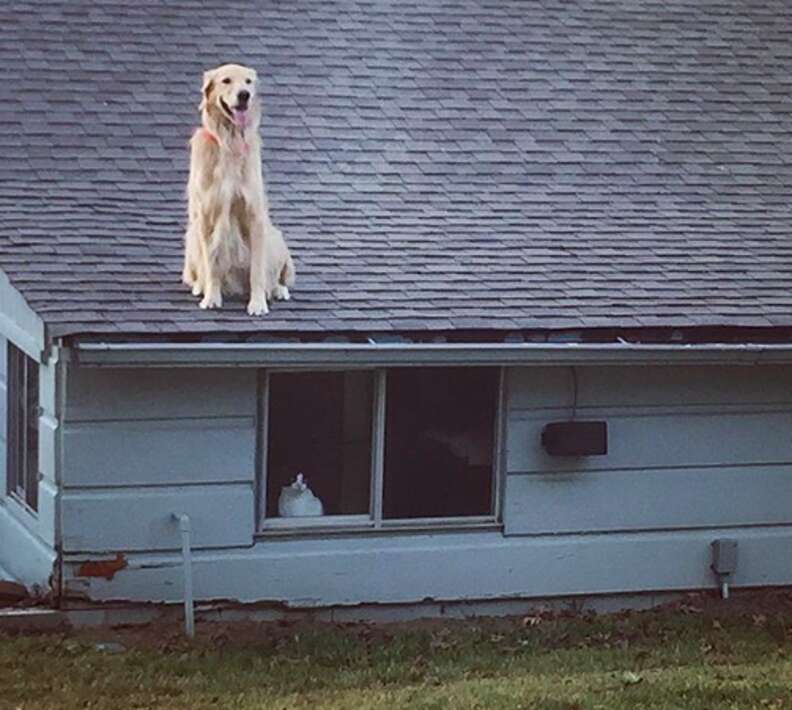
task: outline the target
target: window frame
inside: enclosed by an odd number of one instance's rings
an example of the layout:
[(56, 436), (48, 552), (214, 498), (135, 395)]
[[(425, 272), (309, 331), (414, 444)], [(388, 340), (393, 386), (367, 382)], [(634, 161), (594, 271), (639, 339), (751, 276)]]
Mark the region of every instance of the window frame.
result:
[[(40, 391), (39, 364), (11, 341), (7, 339), (6, 352), (6, 452), (6, 481), (5, 494), (31, 514), (37, 514), (39, 499), (39, 439)], [(36, 432), (35, 457), (29, 457), (30, 432), (33, 427)], [(30, 408), (31, 383), (33, 383), (35, 399), (33, 403), (33, 412)], [(16, 402), (21, 396), (23, 415), (20, 417)]]
[[(314, 367), (293, 368), (277, 367), (260, 370), (257, 385), (258, 416), (257, 431), (257, 455), (256, 535), (299, 534), (338, 532), (381, 532), (404, 530), (471, 529), (500, 527), (501, 518), (505, 441), (505, 366), (497, 366), (498, 374), (492, 460), (491, 513), (487, 515), (388, 519), (383, 518), (384, 470), (387, 382), (388, 367), (360, 366)], [(267, 476), (270, 403), (270, 374), (368, 371), (374, 374), (374, 390), (372, 405), (370, 508), (368, 514), (293, 518), (266, 517)], [(465, 367), (457, 365), (436, 365), (447, 368)], [(489, 368), (493, 366), (472, 366)]]

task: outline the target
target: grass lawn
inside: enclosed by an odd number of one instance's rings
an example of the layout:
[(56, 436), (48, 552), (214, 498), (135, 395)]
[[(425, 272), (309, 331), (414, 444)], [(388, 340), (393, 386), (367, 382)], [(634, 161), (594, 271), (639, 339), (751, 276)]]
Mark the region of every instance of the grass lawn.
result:
[[(539, 614), (521, 619), (417, 622), (387, 626), (296, 624), (199, 624), (197, 640), (189, 644), (181, 638), (177, 626), (82, 631), (30, 636), (0, 636), (0, 708), (46, 709), (51, 708), (185, 708), (312, 708), (357, 709), (378, 708), (519, 708), (635, 710), (641, 708), (722, 708), (792, 708), (792, 593), (776, 591), (759, 595), (738, 595), (728, 604), (701, 595), (661, 610), (596, 616), (585, 614)], [(96, 642), (122, 644), (101, 650)]]

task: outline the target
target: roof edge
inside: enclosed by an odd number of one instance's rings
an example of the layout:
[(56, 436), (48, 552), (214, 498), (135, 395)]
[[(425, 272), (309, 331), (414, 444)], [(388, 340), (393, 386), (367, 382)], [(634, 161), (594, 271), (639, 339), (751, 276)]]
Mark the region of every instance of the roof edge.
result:
[(78, 365), (95, 367), (144, 366), (188, 367), (193, 366), (238, 366), (308, 368), (327, 367), (377, 367), (413, 365), (563, 365), (688, 364), (727, 364), (792, 363), (792, 343), (641, 344), (623, 341), (610, 343), (496, 343), (473, 344), (465, 343), (216, 343), (113, 343), (103, 342), (77, 343), (72, 350), (72, 358)]

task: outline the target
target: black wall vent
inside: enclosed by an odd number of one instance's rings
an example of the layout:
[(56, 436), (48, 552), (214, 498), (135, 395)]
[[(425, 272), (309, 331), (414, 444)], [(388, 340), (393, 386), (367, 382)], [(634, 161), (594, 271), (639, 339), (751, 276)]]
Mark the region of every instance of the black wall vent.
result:
[(607, 454), (607, 423), (603, 421), (564, 421), (548, 423), (542, 431), (542, 444), (548, 454), (555, 456), (582, 456), (603, 455)]

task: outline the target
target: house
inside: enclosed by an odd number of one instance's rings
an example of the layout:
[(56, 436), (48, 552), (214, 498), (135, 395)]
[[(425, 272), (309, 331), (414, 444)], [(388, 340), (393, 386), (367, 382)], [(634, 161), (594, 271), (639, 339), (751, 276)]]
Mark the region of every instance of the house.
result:
[[(102, 602), (178, 602), (183, 596), (182, 536), (174, 515), (189, 516), (195, 599), (314, 608), (373, 604), (502, 603), (541, 598), (633, 594), (716, 588), (712, 544), (737, 544), (736, 568), (724, 575), (736, 587), (792, 583), (792, 133), (792, 7), (778, 0), (564, 2), (354, 3), (237, 1), (107, 2), (18, 3), (2, 22), (0, 54), (8, 75), (0, 90), (0, 342), (3, 410), (0, 516), (0, 574), (72, 608)], [(254, 65), (262, 78), (264, 161), (274, 219), (288, 237), (299, 267), (294, 297), (263, 318), (249, 318), (241, 301), (204, 313), (179, 282), (188, 142), (203, 69), (232, 59)], [(281, 517), (277, 499), (299, 472), (323, 504), (322, 516)]]

